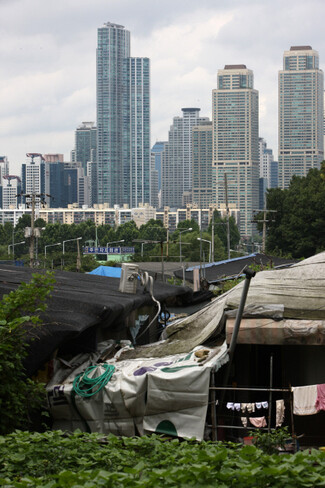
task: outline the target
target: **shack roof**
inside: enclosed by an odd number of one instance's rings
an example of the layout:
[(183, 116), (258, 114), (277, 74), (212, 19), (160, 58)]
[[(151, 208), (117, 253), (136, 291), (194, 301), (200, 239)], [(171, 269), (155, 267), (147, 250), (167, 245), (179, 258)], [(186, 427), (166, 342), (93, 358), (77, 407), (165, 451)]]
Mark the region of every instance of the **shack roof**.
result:
[[(259, 253), (252, 253), (252, 254), (226, 260), (211, 263), (207, 263), (190, 267), (188, 267), (185, 273), (186, 281), (193, 282), (193, 269), (201, 267), (202, 273), (206, 280), (211, 284), (220, 282), (226, 279), (232, 279), (241, 274), (244, 267), (248, 265), (257, 265), (265, 267), (269, 265), (274, 268), (289, 266), (297, 262), (295, 259), (288, 259), (270, 256)], [(176, 270), (174, 274), (176, 277), (181, 279), (183, 275), (181, 270)]]
[[(54, 271), (56, 281), (51, 297), (48, 301), (48, 307), (44, 318), (44, 324), (37, 332), (37, 337), (31, 344), (29, 351), (28, 372), (34, 372), (50, 357), (53, 352), (67, 341), (73, 340), (89, 329), (109, 329), (115, 332), (125, 327), (126, 320), (131, 313), (144, 306), (149, 306), (153, 304), (151, 296), (138, 284), (136, 294), (128, 294), (119, 292), (119, 279), (87, 274), (59, 271)], [(0, 264), (0, 297), (15, 289), (23, 282), (29, 282), (33, 273), (37, 272), (44, 273), (44, 270), (39, 270)], [(179, 300), (181, 304), (190, 303), (193, 293), (190, 288), (168, 285), (161, 282), (154, 282), (154, 295), (157, 300), (164, 303), (170, 299)], [(94, 341), (89, 337), (89, 345)]]

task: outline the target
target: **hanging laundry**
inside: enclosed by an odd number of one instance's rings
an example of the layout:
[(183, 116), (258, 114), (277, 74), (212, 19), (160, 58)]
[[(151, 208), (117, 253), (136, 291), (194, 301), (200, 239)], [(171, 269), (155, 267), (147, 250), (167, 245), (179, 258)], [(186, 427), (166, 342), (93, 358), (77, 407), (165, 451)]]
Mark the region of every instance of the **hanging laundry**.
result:
[(247, 407), (247, 403), (241, 403), (241, 411), (244, 413), (245, 412)]
[(262, 402), (256, 402), (255, 404), (257, 409), (261, 409), (262, 407)]
[(267, 401), (263, 401), (262, 404), (262, 408), (263, 408), (267, 409), (268, 407), (268, 402)]
[(232, 402), (227, 402), (226, 407), (227, 409), (234, 410), (234, 403)]
[(249, 420), (252, 425), (258, 428), (266, 427), (267, 423), (266, 422), (265, 416), (261, 417), (249, 417)]
[(282, 424), (284, 420), (285, 413), (285, 409), (284, 400), (282, 399), (278, 400), (276, 400), (276, 427), (281, 427)]
[(247, 406), (247, 410), (250, 414), (251, 413), (255, 412), (255, 404), (253, 403), (248, 403)]
[(317, 411), (324, 410), (325, 410), (325, 384), (320, 384), (318, 385), (317, 386), (317, 395), (315, 407), (316, 407)]
[(317, 398), (317, 385), (309, 385), (311, 386), (296, 387), (292, 387), (293, 395), (293, 413), (296, 415), (311, 415), (316, 414), (318, 410), (317, 410), (315, 406)]
[(236, 411), (240, 411), (241, 407), (241, 404), (239, 403), (234, 403), (234, 408)]
[(241, 417), (241, 421), (243, 426), (246, 427), (247, 427), (247, 417)]

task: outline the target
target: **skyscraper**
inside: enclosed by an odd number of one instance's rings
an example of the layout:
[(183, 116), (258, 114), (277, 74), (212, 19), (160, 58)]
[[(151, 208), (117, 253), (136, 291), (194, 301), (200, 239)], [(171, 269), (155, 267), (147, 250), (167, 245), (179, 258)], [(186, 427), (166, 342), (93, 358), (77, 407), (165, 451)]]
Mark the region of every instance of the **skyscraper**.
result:
[(157, 141), (154, 145), (151, 150), (152, 155), (154, 156), (154, 160), (155, 164), (154, 163), (155, 168), (158, 172), (158, 191), (162, 190), (161, 189), (162, 174), (162, 170), (161, 155), (167, 142), (165, 141)]
[[(46, 178), (45, 165), (46, 164), (43, 156), (39, 153), (28, 153), (27, 157), (32, 159), (22, 164), (21, 168), (22, 174), (21, 183), (22, 181), (22, 190), (23, 194), (31, 195), (32, 193), (39, 194), (45, 194), (45, 182)], [(24, 203), (30, 203), (32, 197), (28, 196), (23, 198)], [(36, 197), (36, 206), (40, 208), (40, 197)], [(48, 203), (49, 199), (47, 196), (46, 200)]]
[(252, 222), (253, 216), (253, 211), (257, 209), (259, 204), (259, 152), (258, 129), (258, 91), (253, 88), (253, 72), (244, 65), (226, 65), (224, 69), (218, 71), (218, 88), (213, 91), (213, 163), (216, 174), (216, 198), (218, 207), (225, 203), (225, 174), (227, 175), (228, 203), (233, 204), (240, 209), (240, 232), (242, 236), (251, 236), (254, 229)]
[(111, 205), (127, 203), (132, 207), (141, 203), (149, 203), (150, 197), (150, 63), (148, 58), (130, 58), (130, 33), (122, 26), (108, 22), (98, 29), (97, 70), (97, 161), (98, 203), (107, 203)]
[(205, 117), (199, 117), (200, 108), (182, 108), (183, 116), (178, 116), (173, 118), (173, 123), (169, 131), (168, 140), (162, 153), (162, 206), (179, 207), (183, 206), (183, 198), (186, 193), (192, 191), (192, 127), (208, 121), (209, 119)]
[(150, 174), (151, 164), (150, 141), (150, 62), (148, 58), (131, 58), (124, 59), (123, 70), (123, 171), (124, 175), (123, 180), (124, 203), (128, 204), (132, 207), (136, 207), (141, 203), (150, 203)]
[(97, 135), (97, 129), (95, 126), (94, 122), (82, 122), (82, 124), (76, 129), (75, 134), (75, 151), (74, 162), (81, 162), (84, 172), (84, 174), (87, 175), (87, 163), (96, 161)]
[(5, 156), (0, 156), (0, 187), (3, 183), (3, 176), (5, 176), (9, 174), (9, 162), (7, 157)]
[(324, 159), (323, 122), (323, 93), (324, 87), (323, 72), (319, 68), (319, 56), (317, 51), (313, 50), (311, 46), (294, 46), (284, 52), (283, 63), (283, 70), (279, 71), (279, 187), (287, 188), (293, 175), (305, 176), (309, 170), (314, 167), (320, 168), (320, 162)]
[(192, 133), (193, 138), (192, 149), (192, 202), (196, 204), (201, 208), (207, 208), (215, 202), (216, 195), (215, 194), (213, 182), (212, 153), (212, 122), (206, 122), (203, 124), (198, 126), (194, 126)]
[(98, 203), (123, 204), (123, 134), (122, 130), (123, 124), (123, 73), (124, 59), (130, 56), (130, 32), (120, 25), (108, 22), (98, 29), (97, 64), (97, 167), (98, 189)]

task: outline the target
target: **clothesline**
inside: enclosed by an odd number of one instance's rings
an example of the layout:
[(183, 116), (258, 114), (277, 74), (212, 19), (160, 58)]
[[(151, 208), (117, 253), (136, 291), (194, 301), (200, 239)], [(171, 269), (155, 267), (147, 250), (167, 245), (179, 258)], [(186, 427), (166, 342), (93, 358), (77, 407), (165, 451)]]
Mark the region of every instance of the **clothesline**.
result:
[(216, 387), (211, 386), (209, 390), (222, 390), (241, 391), (250, 391), (279, 392), (291, 392), (291, 388), (254, 388), (246, 387), (248, 388), (240, 387)]

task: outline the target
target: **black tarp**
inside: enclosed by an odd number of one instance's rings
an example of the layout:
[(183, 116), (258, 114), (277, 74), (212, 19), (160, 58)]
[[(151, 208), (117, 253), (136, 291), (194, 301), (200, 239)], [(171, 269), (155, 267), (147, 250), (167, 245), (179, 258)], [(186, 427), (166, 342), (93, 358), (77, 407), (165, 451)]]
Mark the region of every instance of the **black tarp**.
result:
[[(152, 306), (153, 302), (150, 296), (139, 283), (136, 294), (127, 294), (119, 292), (119, 279), (87, 274), (59, 271), (55, 271), (55, 283), (51, 298), (47, 301), (48, 307), (46, 312), (42, 317), (44, 324), (38, 328), (30, 345), (28, 359), (26, 366), (28, 373), (32, 374), (50, 358), (54, 351), (68, 342), (72, 345), (81, 341), (88, 346), (88, 350), (94, 350), (96, 339), (96, 332), (99, 328), (104, 330), (111, 329), (113, 336), (119, 329), (124, 328), (127, 317), (133, 312), (145, 306)], [(44, 270), (33, 270), (28, 268), (0, 264), (0, 297), (17, 288), (21, 282), (29, 282), (33, 273), (37, 272), (44, 273)], [(172, 299), (182, 305), (190, 304), (193, 294), (191, 288), (168, 285), (161, 282), (155, 282), (153, 292), (156, 299), (162, 303), (165, 303)], [(76, 353), (76, 350), (70, 352)]]

